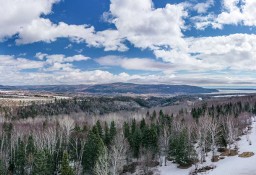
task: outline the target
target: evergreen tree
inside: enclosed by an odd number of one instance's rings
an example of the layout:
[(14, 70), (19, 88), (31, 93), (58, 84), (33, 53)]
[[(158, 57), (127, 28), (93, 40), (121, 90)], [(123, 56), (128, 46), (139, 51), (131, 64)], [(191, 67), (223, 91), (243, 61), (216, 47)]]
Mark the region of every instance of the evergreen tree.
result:
[(149, 111), (147, 111), (146, 116), (147, 118), (151, 116), (150, 115)]
[(112, 141), (116, 135), (117, 133), (117, 131), (116, 126), (114, 121), (112, 121), (110, 127), (110, 141)]
[(28, 138), (28, 143), (26, 147), (26, 153), (28, 154), (32, 153), (30, 154), (34, 154), (36, 150), (34, 143), (34, 140), (31, 134)]
[(74, 172), (72, 168), (69, 164), (69, 159), (68, 152), (66, 151), (64, 151), (61, 165), (61, 175), (74, 175)]
[(140, 129), (143, 130), (145, 128), (146, 124), (145, 119), (143, 118), (140, 123)]
[(99, 119), (96, 123), (96, 127), (98, 131), (99, 136), (103, 139), (103, 130), (100, 122)]
[(155, 110), (154, 110), (152, 115), (152, 119), (155, 119), (157, 115)]
[(149, 149), (154, 153), (156, 153), (158, 149), (158, 138), (157, 129), (155, 127), (151, 127), (149, 130), (148, 138), (149, 142), (148, 140)]
[(13, 157), (12, 156), (8, 163), (8, 171), (10, 174), (14, 174), (15, 168)]
[(49, 153), (51, 152), (47, 151), (44, 153), (46, 153), (47, 161), (47, 172), (48, 174), (46, 175), (50, 175), (54, 174), (56, 169), (57, 169), (54, 164), (55, 164), (56, 161), (54, 160), (54, 156)]
[(225, 131), (224, 127), (226, 127), (222, 124), (221, 124), (218, 130), (219, 130), (217, 140), (218, 145), (222, 147), (225, 147), (226, 148), (228, 144), (227, 135), (226, 137), (227, 133)]
[(149, 128), (148, 126), (145, 126), (143, 130), (142, 131), (142, 144), (145, 149), (151, 151), (152, 153), (156, 153), (158, 145), (158, 137), (156, 128), (154, 127)]
[(125, 121), (123, 127), (123, 132), (126, 139), (127, 137), (127, 140), (130, 136), (130, 127), (128, 123), (126, 122)]
[(49, 174), (48, 159), (46, 153), (44, 150), (39, 150), (35, 155), (34, 163), (33, 174), (34, 175), (51, 175)]
[(100, 122), (99, 119), (96, 123), (96, 128), (97, 126), (98, 133), (101, 138), (103, 137), (103, 130)]
[(6, 174), (3, 162), (0, 158), (0, 174), (2, 175)]
[(109, 128), (107, 122), (105, 122), (105, 126), (104, 137), (104, 141), (105, 145), (109, 146), (111, 141), (111, 138)]
[(142, 131), (141, 129), (141, 134), (142, 140), (141, 138), (141, 143), (143, 147), (148, 148), (149, 146), (149, 139), (148, 141), (149, 137), (149, 130), (148, 126), (144, 126), (143, 129)]
[(134, 133), (136, 129), (136, 120), (134, 118), (132, 121), (131, 130), (131, 134), (135, 134)]
[(94, 167), (102, 150), (104, 146), (104, 144), (99, 134), (95, 134), (94, 132), (90, 131), (88, 137), (87, 141), (84, 148), (83, 157), (82, 163), (84, 172), (91, 174), (93, 173), (94, 169)]
[(193, 159), (192, 155), (194, 154), (193, 145), (192, 146), (188, 139), (188, 134), (186, 129), (184, 129), (178, 133), (175, 134), (170, 141), (169, 156), (174, 158), (176, 163), (177, 163), (183, 166), (191, 165), (193, 163)]
[(29, 167), (29, 171), (34, 171), (32, 170), (33, 166), (34, 158), (34, 153), (35, 155), (36, 149), (34, 143), (34, 141), (32, 136), (31, 134), (28, 138), (28, 142), (26, 148), (26, 161)]
[(159, 116), (160, 118), (164, 116), (164, 114), (162, 110), (162, 108), (159, 112)]
[(139, 128), (136, 128), (132, 136), (132, 144), (133, 154), (135, 158), (139, 158), (140, 151), (141, 141), (141, 132)]
[(255, 116), (256, 114), (256, 102), (255, 102), (253, 107), (252, 112)]
[(15, 162), (14, 161), (15, 169), (15, 174), (22, 175), (25, 173), (25, 147), (24, 143), (19, 137), (18, 142), (16, 153)]

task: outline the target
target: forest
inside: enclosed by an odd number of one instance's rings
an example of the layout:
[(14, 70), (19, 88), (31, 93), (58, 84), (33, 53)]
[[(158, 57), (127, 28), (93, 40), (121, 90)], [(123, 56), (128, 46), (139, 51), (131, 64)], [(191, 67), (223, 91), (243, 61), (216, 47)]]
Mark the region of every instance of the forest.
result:
[[(54, 107), (44, 110), (54, 109), (51, 114), (42, 112), (43, 108), (35, 107), (43, 104), (32, 104), (28, 106), (23, 106), (10, 110), (6, 116), (6, 108), (2, 106), (0, 125), (1, 134), (0, 137), (0, 174), (7, 175), (103, 175), (112, 175), (132, 173), (147, 175), (154, 174), (156, 166), (166, 166), (167, 161), (172, 161), (182, 168), (193, 166), (197, 166), (205, 161), (206, 157), (211, 156), (212, 162), (217, 161), (221, 158), (215, 153), (221, 151), (228, 155), (235, 154), (239, 146), (237, 143), (241, 135), (246, 135), (250, 129), (251, 117), (256, 114), (256, 102), (254, 97), (249, 97), (236, 100), (226, 100), (221, 103), (213, 101), (204, 101), (193, 106), (189, 109), (181, 109), (179, 112), (165, 111), (160, 108), (153, 110), (149, 110), (145, 113), (134, 113), (127, 117), (119, 116), (105, 117), (101, 115), (88, 117), (73, 115), (69, 110), (76, 112), (74, 106), (64, 104), (60, 109), (56, 107), (60, 102), (49, 104)], [(86, 109), (87, 106), (81, 102), (78, 102), (81, 109)], [(29, 111), (32, 112), (25, 115), (21, 115), (21, 111)], [(197, 168), (192, 173), (197, 174)], [(14, 117), (9, 117), (13, 114), (17, 115)]]

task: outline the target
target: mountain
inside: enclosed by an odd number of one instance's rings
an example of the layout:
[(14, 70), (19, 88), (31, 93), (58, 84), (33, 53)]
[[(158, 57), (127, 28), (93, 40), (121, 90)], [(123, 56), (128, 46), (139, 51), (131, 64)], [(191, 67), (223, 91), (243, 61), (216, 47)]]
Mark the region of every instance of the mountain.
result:
[(202, 93), (206, 93), (217, 92), (217, 90), (215, 89), (208, 89), (200, 87), (195, 86), (183, 85), (175, 85), (155, 84), (157, 85), (151, 84), (142, 84), (122, 83), (115, 83), (111, 84), (103, 84), (90, 86), (83, 91), (86, 92), (95, 94), (125, 94), (129, 93), (136, 94), (189, 94)]
[(0, 90), (6, 90), (4, 91), (11, 90), (15, 90), (15, 87), (11, 86), (6, 86), (0, 85)]
[(31, 86), (0, 86), (0, 90), (16, 90), (39, 91), (49, 92), (62, 93), (78, 93), (101, 94), (155, 94), (163, 94), (161, 95), (170, 94), (188, 94), (207, 93), (218, 92), (218, 90), (214, 89), (209, 89), (195, 86), (183, 85), (177, 85), (155, 84), (143, 84), (123, 83), (114, 83), (110, 84), (87, 85), (53, 85)]

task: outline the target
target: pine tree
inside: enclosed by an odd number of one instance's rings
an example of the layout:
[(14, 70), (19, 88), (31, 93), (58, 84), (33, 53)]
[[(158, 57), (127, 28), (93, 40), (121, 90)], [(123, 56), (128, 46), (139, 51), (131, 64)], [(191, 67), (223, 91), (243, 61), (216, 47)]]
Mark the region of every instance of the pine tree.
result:
[(68, 152), (66, 151), (64, 151), (61, 165), (61, 175), (74, 175), (74, 172), (72, 168), (69, 164), (69, 159)]
[(151, 127), (149, 130), (148, 138), (149, 142), (148, 140), (149, 144), (147, 145), (149, 145), (149, 149), (154, 153), (156, 153), (156, 152), (158, 149), (158, 138), (157, 129), (155, 127)]
[(49, 153), (51, 152), (47, 151), (44, 153), (46, 153), (47, 161), (47, 175), (51, 175), (55, 173), (56, 168), (54, 164), (55, 164), (56, 161), (54, 160), (54, 156)]
[(159, 116), (160, 118), (164, 116), (164, 114), (162, 110), (162, 108), (159, 112)]
[(29, 167), (29, 171), (34, 171), (32, 170), (33, 166), (34, 158), (34, 153), (35, 155), (36, 149), (34, 143), (34, 141), (32, 135), (30, 135), (28, 139), (28, 142), (26, 148), (26, 161)]
[(157, 115), (155, 110), (154, 110), (152, 115), (152, 119), (155, 119)]
[(254, 106), (252, 110), (252, 112), (255, 116), (256, 114), (256, 103), (255, 101)]
[(39, 150), (35, 155), (34, 163), (33, 174), (34, 175), (50, 175), (49, 172), (48, 161), (46, 153), (44, 150)]
[(185, 166), (189, 165), (193, 163), (193, 159), (192, 155), (194, 154), (193, 145), (190, 144), (192, 143), (189, 143), (187, 130), (185, 129), (184, 129), (180, 132), (175, 134), (175, 135), (170, 141), (169, 156), (173, 157), (177, 163), (183, 166)]
[(147, 111), (146, 116), (146, 118), (150, 117), (150, 115), (149, 111)]
[(143, 130), (146, 125), (145, 119), (143, 118), (140, 123), (140, 129)]
[(98, 120), (96, 123), (96, 127), (98, 131), (99, 136), (103, 139), (103, 129), (102, 129), (100, 121)]
[(142, 139), (141, 134), (141, 132), (139, 128), (136, 128), (132, 136), (132, 144), (133, 154), (135, 158), (139, 158), (140, 151), (141, 141), (141, 137)]
[(105, 129), (104, 134), (104, 141), (105, 145), (109, 146), (111, 141), (109, 128), (107, 122), (105, 122), (105, 127), (104, 131)]
[(158, 138), (157, 131), (155, 127), (152, 127), (150, 128), (146, 125), (142, 131), (142, 144), (145, 149), (151, 151), (152, 153), (156, 153), (158, 145)]
[(100, 136), (96, 132), (96, 134), (92, 131), (90, 131), (88, 137), (87, 141), (84, 148), (82, 163), (84, 172), (91, 174), (93, 173), (94, 169), (94, 167), (102, 149), (103, 149), (104, 145), (104, 144)]
[(21, 174), (21, 175), (25, 173), (25, 147), (24, 143), (19, 137), (17, 148), (15, 160), (15, 174)]
[(4, 167), (3, 161), (0, 159), (0, 174), (2, 175), (6, 174)]
[(113, 141), (114, 137), (116, 136), (117, 132), (116, 126), (114, 121), (112, 121), (110, 127), (110, 141)]
[(149, 137), (149, 131), (148, 126), (144, 126), (143, 129), (142, 131), (141, 129), (141, 137), (142, 137), (141, 141), (142, 145), (144, 148), (148, 148), (149, 146), (149, 139), (148, 141)]
[(28, 143), (26, 147), (26, 153), (29, 154), (29, 153), (34, 154), (36, 149), (34, 143), (34, 141), (32, 136), (31, 134), (28, 138)]
[(32, 174), (35, 175), (50, 175), (54, 174), (55, 169), (54, 166), (54, 161), (52, 156), (48, 151), (44, 150), (38, 150), (35, 154), (34, 158)]
[(131, 130), (131, 134), (135, 134), (134, 133), (136, 129), (136, 120), (134, 118), (132, 121)]
[(123, 127), (123, 132), (126, 139), (127, 137), (127, 140), (130, 136), (130, 127), (128, 123), (126, 122), (125, 121)]

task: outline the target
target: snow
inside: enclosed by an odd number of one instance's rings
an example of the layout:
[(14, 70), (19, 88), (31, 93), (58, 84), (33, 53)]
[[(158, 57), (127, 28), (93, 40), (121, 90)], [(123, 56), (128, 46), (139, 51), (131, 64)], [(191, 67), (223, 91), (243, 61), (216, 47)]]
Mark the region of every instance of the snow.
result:
[(181, 169), (177, 168), (177, 164), (174, 164), (170, 162), (168, 162), (167, 166), (163, 166), (159, 168), (160, 171), (160, 175), (188, 175), (191, 170), (191, 168), (187, 169)]
[[(237, 156), (228, 157), (215, 163), (212, 163), (210, 160), (211, 155), (207, 157), (207, 161), (201, 166), (212, 165), (216, 165), (216, 168), (212, 170), (205, 173), (203, 174), (212, 175), (223, 175), (221, 174), (230, 175), (251, 175), (256, 174), (256, 155), (255, 155), (249, 158), (241, 158)], [(240, 154), (244, 152), (253, 152), (256, 154), (256, 121), (254, 117), (253, 120), (251, 132), (252, 133), (249, 133), (247, 137), (246, 135), (242, 136), (240, 141), (238, 141), (239, 153)], [(174, 164), (170, 162), (169, 161), (167, 166), (159, 167), (160, 174), (163, 175), (189, 175), (189, 172), (193, 170), (196, 167), (192, 167), (188, 169), (181, 169), (177, 168), (177, 164)], [(251, 146), (249, 143), (251, 140)]]

